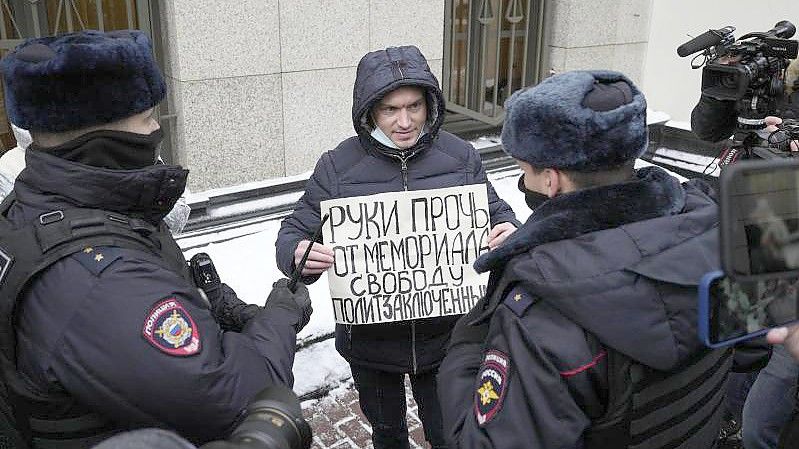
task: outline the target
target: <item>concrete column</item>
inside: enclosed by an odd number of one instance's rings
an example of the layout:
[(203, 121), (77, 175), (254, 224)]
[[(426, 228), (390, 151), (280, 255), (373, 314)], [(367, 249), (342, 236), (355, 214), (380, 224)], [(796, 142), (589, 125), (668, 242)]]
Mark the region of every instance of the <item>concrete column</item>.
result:
[(609, 69), (623, 72), (639, 85), (641, 81), (646, 55), (652, 7), (652, 0), (562, 0), (549, 3), (548, 26), (550, 33), (549, 43), (544, 52), (547, 63), (543, 71), (553, 70), (557, 72), (585, 69)]
[(174, 145), (178, 162), (191, 170), (188, 186), (195, 191), (281, 176), (285, 173), (283, 150), (283, 103), (280, 69), (280, 20), (277, 0), (198, 1), (190, 0), (168, 0), (163, 2), (162, 30), (167, 51), (166, 74), (176, 120), (174, 130)]

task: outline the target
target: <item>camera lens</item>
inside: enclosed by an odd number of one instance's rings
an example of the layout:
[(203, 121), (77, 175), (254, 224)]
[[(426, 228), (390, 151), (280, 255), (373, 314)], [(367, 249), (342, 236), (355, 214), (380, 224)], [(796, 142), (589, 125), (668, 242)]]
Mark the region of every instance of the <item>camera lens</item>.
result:
[(738, 74), (725, 74), (719, 78), (719, 85), (727, 89), (736, 90), (738, 87)]
[(311, 429), (303, 417), (299, 402), (295, 394), (288, 387), (275, 385), (261, 391), (248, 406), (248, 413), (245, 419), (233, 432), (228, 441), (235, 443), (239, 443), (241, 447), (271, 449), (308, 449), (311, 444)]

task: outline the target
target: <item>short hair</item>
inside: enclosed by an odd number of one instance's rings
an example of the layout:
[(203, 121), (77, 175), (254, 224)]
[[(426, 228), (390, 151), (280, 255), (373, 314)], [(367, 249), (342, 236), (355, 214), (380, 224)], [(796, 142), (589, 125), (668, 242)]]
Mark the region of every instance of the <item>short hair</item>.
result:
[[(629, 180), (634, 172), (635, 160), (630, 160), (625, 162), (621, 165), (615, 167), (593, 171), (588, 171), (558, 170), (566, 175), (578, 189), (584, 189), (621, 183)], [(540, 168), (532, 167), (533, 172), (540, 173), (546, 168)]]

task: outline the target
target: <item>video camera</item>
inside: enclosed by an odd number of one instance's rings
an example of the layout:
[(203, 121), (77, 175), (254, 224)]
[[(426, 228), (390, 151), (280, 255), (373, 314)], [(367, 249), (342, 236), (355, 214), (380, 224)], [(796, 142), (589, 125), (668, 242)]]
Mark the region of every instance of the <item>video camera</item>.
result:
[(751, 32), (736, 40), (733, 34), (736, 28), (729, 26), (715, 30), (710, 30), (678, 47), (676, 52), (682, 57), (702, 51), (692, 59), (692, 69), (704, 66), (702, 76), (702, 94), (718, 100), (736, 101), (737, 124), (733, 141), (733, 149), (743, 149), (748, 157), (753, 155), (761, 158), (788, 157), (791, 153), (771, 147), (757, 131), (766, 127), (764, 117), (777, 114), (777, 102), (784, 94), (785, 72), (791, 60), (797, 57), (799, 42), (790, 39), (796, 32), (795, 26), (788, 21), (780, 21), (770, 30), (763, 32)]

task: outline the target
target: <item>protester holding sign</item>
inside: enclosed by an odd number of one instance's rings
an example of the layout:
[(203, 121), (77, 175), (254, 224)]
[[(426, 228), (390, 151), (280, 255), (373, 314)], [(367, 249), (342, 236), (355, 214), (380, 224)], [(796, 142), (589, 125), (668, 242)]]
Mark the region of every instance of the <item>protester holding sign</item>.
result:
[(705, 350), (697, 335), (697, 284), (704, 273), (718, 268), (718, 212), (711, 191), (701, 180), (682, 183), (656, 166), (633, 170), (634, 162), (647, 148), (646, 103), (643, 94), (622, 74), (605, 70), (559, 74), (528, 90), (517, 92), (508, 100), (502, 138), (505, 149), (524, 170), (522, 188), (535, 212), (501, 247), (482, 256), (475, 265), (478, 272), (492, 271), (487, 296), (458, 322), (437, 378), (449, 447), (468, 448), (508, 448), (713, 447), (718, 436), (724, 386), (732, 359), (728, 352)]
[[(331, 199), (479, 184), (486, 186), (491, 229), (485, 239), (488, 247), (495, 248), (516, 229), (518, 223), (510, 207), (497, 196), (487, 179), (478, 153), (470, 144), (440, 129), (445, 111), (443, 94), (425, 59), (416, 47), (407, 46), (371, 52), (364, 56), (358, 66), (354, 90), (353, 123), (357, 136), (349, 138), (320, 158), (303, 195), (292, 214), (283, 221), (276, 244), (278, 265), (284, 273), (292, 273), (320, 224), (320, 202)], [(350, 364), (363, 411), (372, 426), (374, 448), (408, 448), (405, 412), (404, 374), (409, 373), (426, 438), (434, 448), (445, 447), (442, 431), (440, 408), (436, 394), (435, 375), (457, 315), (355, 325), (336, 324), (336, 348)], [(313, 282), (324, 272), (332, 267), (335, 254), (330, 246), (314, 243), (302, 273), (304, 283)], [(395, 270), (381, 268), (380, 273), (390, 273)], [(331, 217), (332, 224), (340, 217)]]

